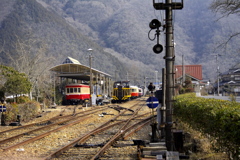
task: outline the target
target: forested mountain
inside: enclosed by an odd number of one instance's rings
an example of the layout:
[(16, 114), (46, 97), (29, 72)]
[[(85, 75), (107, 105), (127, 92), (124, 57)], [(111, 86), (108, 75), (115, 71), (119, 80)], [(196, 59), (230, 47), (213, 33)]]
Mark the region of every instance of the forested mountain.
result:
[[(45, 48), (43, 57), (53, 57), (52, 66), (61, 63), (68, 56), (78, 59), (83, 64), (88, 65), (87, 52), (88, 47), (93, 49), (94, 62), (93, 67), (113, 75), (117, 74), (117, 78), (128, 78), (133, 81), (138, 83), (142, 82), (144, 76), (151, 77), (155, 77), (155, 70), (161, 71), (165, 64), (163, 57), (165, 53), (157, 54), (153, 53), (152, 48), (157, 42), (148, 39), (149, 23), (152, 19), (157, 18), (164, 24), (164, 11), (155, 11), (151, 0), (116, 0), (112, 1), (100, 0), (1, 0), (0, 7), (0, 44), (2, 63), (7, 62), (9, 64), (11, 58), (19, 56), (19, 44), (29, 44), (35, 48), (31, 53), (37, 55), (40, 48)], [(207, 0), (184, 0), (184, 10), (174, 11), (174, 36), (176, 59), (176, 64), (182, 64), (182, 56), (184, 54), (185, 64), (203, 64), (204, 79), (214, 79), (216, 75), (216, 54), (222, 54), (219, 57), (220, 71), (225, 71), (231, 66), (240, 61), (238, 43), (240, 38), (236, 37), (226, 44), (228, 45), (223, 45), (234, 32), (239, 31), (239, 27), (240, 22), (237, 17), (233, 16), (219, 19), (220, 15), (215, 15), (209, 8), (211, 1)], [(163, 31), (161, 34), (161, 43), (165, 46), (165, 35)]]

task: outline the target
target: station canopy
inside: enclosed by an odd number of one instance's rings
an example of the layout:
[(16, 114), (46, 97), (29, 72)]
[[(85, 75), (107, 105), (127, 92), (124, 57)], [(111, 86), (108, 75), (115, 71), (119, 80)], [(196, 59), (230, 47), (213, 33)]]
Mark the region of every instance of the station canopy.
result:
[[(61, 77), (74, 79), (81, 80), (90, 81), (90, 67), (88, 66), (83, 65), (77, 60), (70, 57), (68, 57), (62, 64), (55, 66), (50, 69), (50, 71), (56, 72), (58, 77)], [(108, 74), (93, 68), (91, 68), (92, 70), (92, 74), (94, 75), (98, 75), (107, 77), (111, 77), (112, 76)]]

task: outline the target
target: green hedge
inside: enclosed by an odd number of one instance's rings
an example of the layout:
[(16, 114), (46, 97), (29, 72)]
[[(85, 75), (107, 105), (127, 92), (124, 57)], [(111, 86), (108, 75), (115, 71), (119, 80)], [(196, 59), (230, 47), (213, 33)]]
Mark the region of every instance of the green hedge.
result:
[(225, 151), (236, 156), (235, 157), (239, 155), (240, 147), (240, 103), (233, 102), (224, 100), (211, 99), (207, 99), (198, 97), (191, 93), (192, 94), (185, 94), (176, 96), (174, 106), (174, 112), (175, 116), (179, 118), (183, 121), (189, 124), (192, 128), (197, 130), (203, 133), (209, 137), (214, 143), (216, 148), (222, 151)]

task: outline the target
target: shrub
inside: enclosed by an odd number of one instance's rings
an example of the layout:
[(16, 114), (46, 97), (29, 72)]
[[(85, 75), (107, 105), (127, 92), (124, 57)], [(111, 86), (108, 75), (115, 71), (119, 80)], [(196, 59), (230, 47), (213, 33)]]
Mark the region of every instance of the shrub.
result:
[(11, 103), (13, 104), (6, 104), (6, 110), (7, 108), (6, 115), (6, 121), (16, 121), (18, 112), (18, 105), (15, 103)]
[(12, 104), (6, 104), (6, 106), (7, 110), (5, 114), (6, 116), (6, 121), (12, 122), (17, 120), (17, 115), (19, 115), (21, 116), (21, 120), (26, 121), (28, 121), (34, 117), (39, 113), (40, 109), (40, 104), (38, 102), (32, 101), (27, 102), (22, 104), (10, 103)]
[(176, 100), (174, 104), (174, 114), (183, 121), (189, 124), (192, 128), (197, 130), (210, 137), (214, 143), (214, 147), (220, 151), (224, 151), (230, 153), (234, 155), (234, 157), (238, 157), (240, 150), (240, 135), (239, 137), (240, 129), (240, 103), (222, 100), (212, 99), (208, 99), (197, 97), (193, 94), (184, 94), (176, 97)]
[(25, 96), (21, 96), (17, 98), (17, 103), (23, 103), (30, 102), (30, 101), (29, 97)]
[(27, 121), (28, 121), (34, 117), (39, 113), (40, 109), (40, 104), (38, 102), (32, 101), (30, 102), (28, 102), (23, 104), (19, 104), (18, 108), (19, 110), (19, 115), (21, 115), (22, 119), (22, 120)]

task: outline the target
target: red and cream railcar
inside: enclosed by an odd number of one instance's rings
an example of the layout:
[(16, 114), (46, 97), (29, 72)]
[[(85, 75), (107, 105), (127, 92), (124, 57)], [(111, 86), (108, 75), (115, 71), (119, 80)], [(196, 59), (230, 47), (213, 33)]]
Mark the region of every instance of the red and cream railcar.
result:
[(136, 86), (130, 86), (131, 99), (134, 99), (139, 97), (139, 88)]
[(90, 99), (90, 87), (89, 85), (81, 84), (69, 84), (65, 86), (66, 99), (68, 104), (81, 104), (85, 102), (85, 101)]

